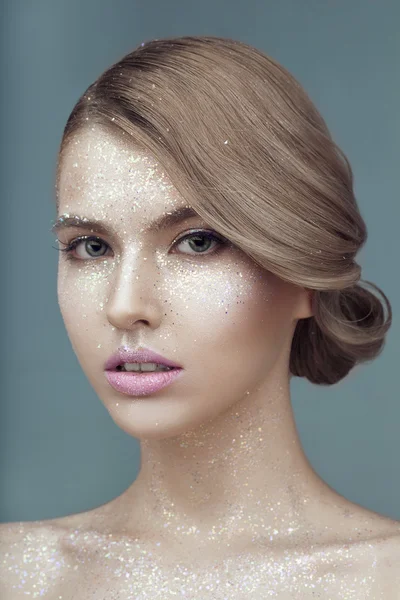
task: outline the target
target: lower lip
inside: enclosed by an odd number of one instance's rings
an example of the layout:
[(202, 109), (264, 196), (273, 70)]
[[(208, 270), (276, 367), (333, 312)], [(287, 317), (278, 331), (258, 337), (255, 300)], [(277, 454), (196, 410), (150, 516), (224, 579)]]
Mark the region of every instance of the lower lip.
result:
[(168, 371), (159, 371), (144, 373), (117, 371), (105, 371), (105, 376), (112, 387), (121, 393), (132, 396), (145, 396), (156, 392), (169, 385), (180, 376), (183, 371), (183, 368), (176, 368)]

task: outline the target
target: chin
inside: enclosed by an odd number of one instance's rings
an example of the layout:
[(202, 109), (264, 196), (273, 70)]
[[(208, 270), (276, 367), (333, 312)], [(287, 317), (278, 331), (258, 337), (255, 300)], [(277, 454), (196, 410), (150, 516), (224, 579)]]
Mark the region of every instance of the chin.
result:
[(204, 425), (209, 425), (215, 416), (198, 412), (187, 401), (183, 404), (175, 398), (135, 398), (129, 397), (121, 398), (108, 397), (104, 404), (115, 424), (130, 436), (140, 439), (164, 439), (193, 434)]
[(195, 426), (190, 426), (178, 425), (175, 423), (161, 425), (149, 424), (141, 426), (137, 423), (131, 423), (117, 419), (113, 419), (117, 426), (129, 435), (139, 440), (162, 440), (170, 438), (179, 437), (198, 428)]

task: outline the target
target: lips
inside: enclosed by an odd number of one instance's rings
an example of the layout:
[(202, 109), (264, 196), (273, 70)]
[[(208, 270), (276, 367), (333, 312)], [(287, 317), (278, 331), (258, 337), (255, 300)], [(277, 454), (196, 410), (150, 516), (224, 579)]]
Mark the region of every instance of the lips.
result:
[[(158, 392), (173, 383), (176, 379), (181, 377), (184, 372), (183, 368), (178, 364), (146, 348), (134, 351), (126, 347), (121, 348), (106, 361), (105, 366), (105, 376), (109, 384), (117, 391), (128, 396), (134, 397), (147, 396)], [(135, 372), (124, 371), (126, 372), (117, 371), (116, 368), (124, 363), (154, 363), (170, 367), (170, 371)]]
[(174, 362), (147, 348), (142, 348), (136, 351), (133, 350), (126, 347), (121, 348), (106, 361), (104, 368), (107, 371), (112, 371), (124, 363), (154, 363), (164, 365), (171, 368), (182, 369), (181, 365)]

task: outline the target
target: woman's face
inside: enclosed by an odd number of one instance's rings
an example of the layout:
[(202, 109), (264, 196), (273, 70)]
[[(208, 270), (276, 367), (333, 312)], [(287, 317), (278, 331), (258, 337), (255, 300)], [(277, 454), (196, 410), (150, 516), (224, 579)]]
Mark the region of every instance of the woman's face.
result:
[[(240, 250), (227, 242), (196, 215), (155, 226), (160, 219), (189, 205), (173, 186), (161, 166), (149, 155), (132, 147), (127, 137), (98, 126), (78, 133), (65, 149), (59, 179), (59, 220), (55, 230), (61, 250), (74, 242), (69, 251), (59, 251), (58, 293), (60, 308), (74, 351), (91, 384), (114, 420), (124, 431), (138, 438), (162, 438), (182, 434), (219, 415), (263, 385), (277, 368), (287, 374), (289, 349), (297, 318), (310, 316), (305, 291), (282, 281), (257, 265)], [(110, 355), (125, 347), (133, 350), (148, 348), (182, 366), (179, 376), (166, 387), (146, 395), (131, 395), (114, 388), (106, 377), (105, 364)], [(127, 373), (126, 377), (143, 377)]]

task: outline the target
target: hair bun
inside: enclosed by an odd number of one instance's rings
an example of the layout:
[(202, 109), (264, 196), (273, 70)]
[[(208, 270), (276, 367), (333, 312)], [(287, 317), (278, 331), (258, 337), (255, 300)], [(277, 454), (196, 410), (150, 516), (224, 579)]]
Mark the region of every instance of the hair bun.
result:
[(392, 310), (388, 298), (380, 288), (369, 281), (364, 281), (383, 296), (388, 313), (385, 318), (383, 302), (373, 293), (359, 284), (340, 290), (314, 291), (313, 304), (314, 316), (299, 321), (294, 334), (290, 360), (290, 370), (293, 375), (306, 378), (313, 383), (327, 385), (336, 383), (345, 377), (354, 366), (363, 362), (372, 360), (380, 354), (384, 346), (386, 334), (392, 322)]

